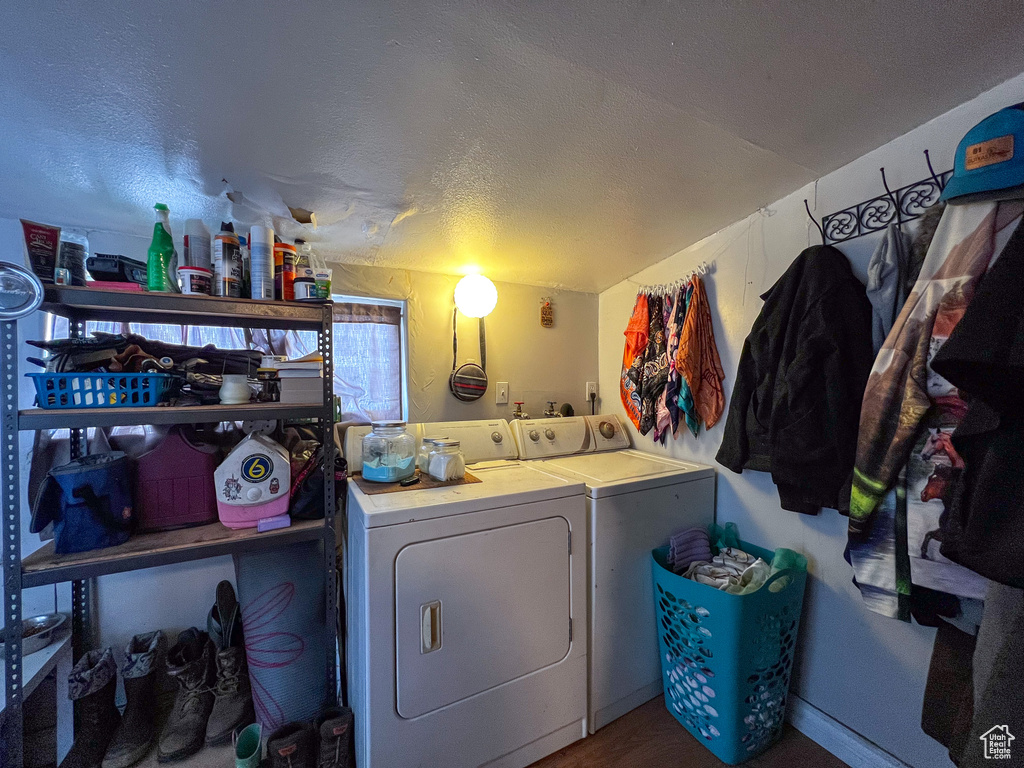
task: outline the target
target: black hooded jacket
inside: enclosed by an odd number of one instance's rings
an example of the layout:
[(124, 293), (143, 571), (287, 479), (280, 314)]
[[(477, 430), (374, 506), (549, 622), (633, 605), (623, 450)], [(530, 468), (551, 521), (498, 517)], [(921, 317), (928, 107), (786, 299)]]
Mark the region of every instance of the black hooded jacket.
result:
[(872, 311), (864, 287), (854, 275), (844, 254), (830, 246), (813, 246), (805, 249), (773, 287), (761, 297), (765, 303), (745, 342), (730, 403), (723, 441), (716, 458), (720, 464), (738, 473), (746, 469), (771, 472), (784, 509), (815, 515), (822, 506), (848, 513), (850, 481), (855, 458), (862, 395), (874, 360), (871, 333)]

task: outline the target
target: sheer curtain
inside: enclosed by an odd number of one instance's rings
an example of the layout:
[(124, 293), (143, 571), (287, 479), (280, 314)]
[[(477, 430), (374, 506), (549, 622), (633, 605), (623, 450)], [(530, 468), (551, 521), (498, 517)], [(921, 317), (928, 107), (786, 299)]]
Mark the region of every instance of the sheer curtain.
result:
[[(402, 310), (399, 306), (368, 303), (336, 302), (333, 309), (334, 331), (334, 391), (341, 399), (341, 419), (345, 421), (367, 421), (403, 418), (403, 393)], [(288, 357), (299, 357), (317, 350), (317, 333), (310, 331), (256, 331), (252, 332), (254, 345)]]

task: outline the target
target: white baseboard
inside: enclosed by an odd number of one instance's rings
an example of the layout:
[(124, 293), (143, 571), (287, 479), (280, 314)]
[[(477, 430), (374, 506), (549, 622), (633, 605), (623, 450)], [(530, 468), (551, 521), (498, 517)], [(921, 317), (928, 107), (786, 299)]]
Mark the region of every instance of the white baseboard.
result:
[(786, 713), (787, 720), (799, 731), (853, 768), (910, 768), (907, 764), (863, 737), (827, 714), (791, 692), (787, 698)]

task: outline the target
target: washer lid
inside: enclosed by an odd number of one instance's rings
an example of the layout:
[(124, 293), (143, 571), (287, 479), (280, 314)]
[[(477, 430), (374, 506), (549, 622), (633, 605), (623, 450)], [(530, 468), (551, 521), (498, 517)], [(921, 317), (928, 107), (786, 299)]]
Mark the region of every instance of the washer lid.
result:
[(538, 463), (527, 465), (520, 462), (508, 462), (489, 466), (481, 465), (470, 467), (468, 471), (482, 482), (419, 490), (416, 485), (407, 490), (371, 495), (364, 493), (353, 481), (348, 483), (349, 502), (348, 513), (368, 528), (446, 517), (473, 512), (500, 509), (513, 505), (575, 497), (582, 505), (585, 489), (581, 481), (546, 472)]
[(636, 450), (627, 450), (560, 457), (542, 461), (544, 468), (569, 478), (586, 482), (588, 495), (594, 498), (639, 490), (714, 476), (714, 469), (709, 466), (666, 458)]

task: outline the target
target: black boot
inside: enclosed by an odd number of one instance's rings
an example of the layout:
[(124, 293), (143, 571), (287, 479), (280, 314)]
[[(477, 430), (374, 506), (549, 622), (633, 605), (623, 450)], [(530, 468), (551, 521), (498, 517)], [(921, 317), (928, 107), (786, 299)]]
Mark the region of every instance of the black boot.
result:
[(105, 752), (121, 720), (121, 716), (114, 702), (116, 687), (117, 666), (110, 648), (103, 651), (89, 651), (74, 666), (69, 676), (69, 698), (75, 702), (80, 719), (80, 729), (75, 734), (74, 744), (62, 763), (62, 768), (100, 768)]
[(272, 733), (267, 742), (267, 753), (270, 768), (317, 768), (316, 733), (312, 725), (305, 723), (289, 723)]
[(214, 688), (215, 702), (207, 724), (205, 741), (207, 745), (228, 744), (234, 731), (255, 721), (255, 716), (243, 637), (240, 610), (231, 582), (223, 581), (217, 586), (216, 601), (208, 616), (208, 631), (215, 646), (216, 683)]
[(202, 748), (208, 719), (214, 703), (213, 686), (213, 646), (206, 634), (193, 627), (181, 633), (175, 646), (169, 651), (167, 669), (169, 675), (176, 681), (178, 688), (172, 712), (160, 735), (158, 753), (158, 762), (171, 762), (187, 758)]
[(318, 768), (348, 768), (355, 763), (350, 761), (350, 751), (352, 747), (352, 735), (354, 718), (352, 709), (346, 707), (332, 707), (325, 710), (322, 716), (316, 721), (319, 737)]
[(108, 747), (101, 768), (128, 768), (143, 759), (149, 751), (156, 736), (155, 730), (157, 677), (163, 673), (166, 662), (166, 639), (162, 631), (157, 631), (134, 636), (126, 647), (126, 659), (121, 671), (127, 702), (120, 725)]

